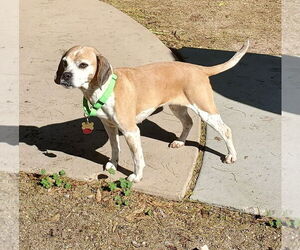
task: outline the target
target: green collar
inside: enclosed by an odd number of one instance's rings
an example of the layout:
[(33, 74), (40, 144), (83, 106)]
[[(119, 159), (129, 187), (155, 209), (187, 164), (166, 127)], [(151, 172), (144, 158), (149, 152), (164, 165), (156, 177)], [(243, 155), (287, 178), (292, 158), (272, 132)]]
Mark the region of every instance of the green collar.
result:
[(108, 86), (102, 95), (95, 104), (90, 107), (89, 106), (88, 101), (84, 96), (83, 99), (83, 108), (84, 112), (87, 117), (94, 116), (96, 116), (97, 110), (98, 110), (106, 103), (108, 99), (111, 95), (114, 89), (116, 83), (117, 77), (117, 75), (113, 74), (112, 74), (110, 78)]

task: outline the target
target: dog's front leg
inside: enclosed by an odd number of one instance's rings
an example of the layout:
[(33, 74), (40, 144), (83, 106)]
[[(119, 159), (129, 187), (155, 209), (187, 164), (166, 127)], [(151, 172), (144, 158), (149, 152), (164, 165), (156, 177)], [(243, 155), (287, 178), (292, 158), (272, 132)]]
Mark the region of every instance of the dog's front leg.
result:
[(118, 128), (112, 124), (111, 124), (106, 121), (102, 119), (101, 120), (110, 140), (110, 142), (112, 150), (112, 156), (109, 162), (105, 165), (105, 169), (108, 170), (112, 168), (112, 169), (116, 170), (118, 163), (120, 150), (119, 141)]
[(142, 150), (140, 134), (140, 131), (137, 125), (134, 131), (124, 131), (123, 133), (131, 152), (134, 164), (134, 173), (128, 176), (128, 181), (138, 182), (142, 179), (143, 175), (143, 170), (145, 166), (144, 158)]

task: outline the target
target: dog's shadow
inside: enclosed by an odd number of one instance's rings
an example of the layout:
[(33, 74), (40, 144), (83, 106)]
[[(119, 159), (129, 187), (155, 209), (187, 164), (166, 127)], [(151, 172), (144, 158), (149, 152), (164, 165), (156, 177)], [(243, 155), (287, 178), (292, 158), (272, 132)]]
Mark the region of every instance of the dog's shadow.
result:
[[(19, 130), (19, 141), (28, 145), (35, 145), (46, 157), (56, 157), (56, 154), (48, 151), (59, 151), (71, 155), (84, 158), (104, 166), (109, 159), (109, 157), (98, 152), (108, 141), (108, 137), (102, 124), (98, 118), (92, 118), (95, 129), (91, 135), (84, 135), (81, 130), (81, 124), (85, 119), (77, 119), (61, 123), (52, 124), (40, 127), (20, 125)], [(142, 136), (147, 137), (169, 143), (176, 139), (176, 135), (175, 134), (164, 129), (155, 123), (149, 120), (145, 120), (139, 126)], [(223, 159), (224, 155), (214, 150), (201, 145), (198, 142), (186, 140), (186, 146), (190, 146), (195, 147), (199, 150), (211, 152)], [(128, 175), (132, 172), (121, 166), (118, 166), (118, 170), (126, 175)], [(0, 141), (5, 141), (5, 138), (0, 137)], [(0, 130), (5, 129), (4, 126), (0, 126)], [(6, 142), (10, 143), (8, 139)]]

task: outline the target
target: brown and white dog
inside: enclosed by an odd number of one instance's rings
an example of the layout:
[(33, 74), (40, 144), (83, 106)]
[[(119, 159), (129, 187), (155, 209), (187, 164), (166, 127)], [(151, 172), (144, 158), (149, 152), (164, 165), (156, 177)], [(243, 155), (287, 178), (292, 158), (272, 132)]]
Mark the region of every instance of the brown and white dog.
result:
[(134, 164), (134, 173), (129, 176), (128, 180), (138, 182), (142, 179), (145, 165), (141, 143), (140, 132), (137, 123), (141, 122), (154, 112), (159, 106), (168, 105), (174, 114), (182, 123), (183, 129), (179, 138), (171, 143), (169, 147), (176, 148), (183, 146), (193, 123), (186, 109), (191, 108), (204, 121), (217, 131), (225, 141), (228, 150), (228, 154), (224, 161), (228, 163), (236, 162), (237, 156), (233, 143), (231, 130), (222, 120), (214, 103), (213, 92), (210, 82), (209, 77), (227, 70), (236, 65), (246, 52), (249, 46), (248, 40), (240, 50), (228, 62), (210, 67), (201, 66), (180, 62), (169, 62), (155, 63), (132, 68), (121, 68), (113, 69), (107, 60), (94, 48), (90, 47), (76, 46), (68, 50), (61, 59), (56, 75), (55, 82), (68, 88), (79, 88), (88, 101), (93, 104), (98, 100), (108, 86), (112, 72), (118, 76), (113, 93), (103, 107), (97, 111), (97, 115), (101, 120), (109, 137), (112, 149), (112, 158), (105, 166), (106, 170), (112, 168), (116, 169), (118, 162), (120, 150), (119, 146), (118, 129), (122, 132), (131, 151)]

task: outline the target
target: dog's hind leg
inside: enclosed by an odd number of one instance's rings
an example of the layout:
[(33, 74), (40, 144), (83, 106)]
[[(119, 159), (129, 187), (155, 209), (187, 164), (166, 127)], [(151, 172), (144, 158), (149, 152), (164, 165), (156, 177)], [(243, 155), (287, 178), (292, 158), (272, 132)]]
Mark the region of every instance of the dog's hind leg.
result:
[(228, 154), (225, 158), (224, 162), (227, 163), (233, 163), (235, 162), (237, 158), (237, 154), (233, 144), (232, 134), (231, 130), (222, 120), (220, 114), (216, 113), (211, 114), (200, 109), (195, 105), (191, 105), (190, 108), (196, 112), (201, 118), (201, 119), (209, 125), (219, 133), (224, 140), (225, 141), (228, 152)]
[(231, 130), (222, 120), (220, 115), (218, 114), (212, 114), (214, 115), (209, 115), (207, 120), (206, 122), (219, 133), (224, 140), (226, 144), (228, 152), (228, 154), (225, 158), (224, 162), (227, 163), (233, 163), (235, 162), (237, 158), (237, 154), (233, 144), (232, 134)]
[(177, 139), (173, 141), (170, 145), (171, 148), (178, 148), (182, 146), (183, 146), (190, 131), (193, 125), (193, 122), (187, 111), (187, 107), (183, 106), (175, 105), (169, 105), (170, 110), (172, 111), (177, 118), (181, 121), (183, 128), (181, 135)]
[(119, 158), (120, 149), (119, 142), (118, 128), (112, 124), (102, 119), (101, 120), (110, 140), (111, 147), (112, 151), (112, 156), (109, 162), (106, 163), (105, 168), (107, 170), (112, 169), (116, 170)]

